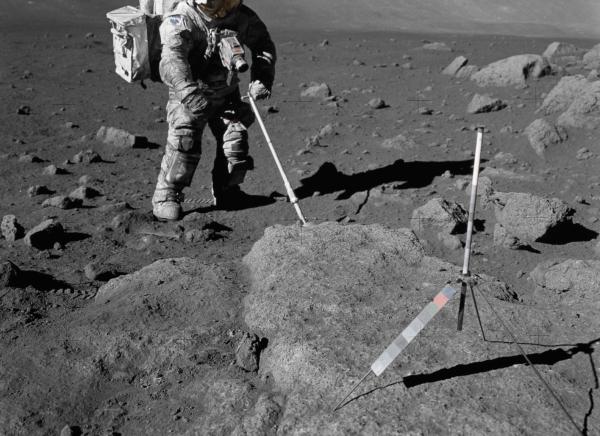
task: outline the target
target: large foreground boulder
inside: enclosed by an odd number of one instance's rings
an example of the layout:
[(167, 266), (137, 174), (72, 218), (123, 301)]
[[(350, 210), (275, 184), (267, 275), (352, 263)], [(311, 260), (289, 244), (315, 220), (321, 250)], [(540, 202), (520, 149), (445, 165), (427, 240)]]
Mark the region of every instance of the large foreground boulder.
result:
[(480, 86), (494, 86), (499, 87), (524, 85), (527, 80), (541, 77), (551, 73), (551, 67), (547, 60), (541, 56), (532, 54), (521, 54), (497, 61), (483, 68), (479, 71), (471, 75), (471, 79), (475, 81)]
[(496, 192), (494, 196), (495, 202), (495, 213), (497, 224), (505, 229), (507, 235), (515, 237), (524, 242), (533, 242), (548, 235), (549, 231), (569, 222), (574, 212), (566, 203), (557, 198), (549, 198), (541, 197), (527, 193), (502, 193)]
[[(544, 395), (523, 395), (523, 368), (514, 368), (521, 362), (509, 348), (482, 341), (477, 335), (477, 319), (473, 311), (467, 317), (464, 332), (456, 333), (457, 298), (451, 300), (381, 376), (368, 378), (340, 409), (332, 413), (333, 407), (367, 371), (374, 360), (459, 269), (438, 259), (426, 256), (412, 232), (405, 229), (390, 229), (377, 225), (362, 226), (326, 223), (300, 228), (293, 226), (269, 228), (244, 259), (253, 284), (244, 302), (244, 318), (248, 326), (269, 338), (269, 347), (263, 352), (259, 373), (287, 398), (278, 426), (280, 434), (464, 434), (485, 434), (491, 430), (505, 434), (528, 434), (570, 431), (569, 424), (557, 413), (549, 412), (549, 399)], [(529, 317), (520, 317), (514, 311), (520, 306), (492, 299), (509, 323), (518, 323), (523, 329), (532, 328)], [(491, 371), (484, 369), (491, 356), (502, 357), (503, 364)], [(552, 377), (553, 386), (561, 391), (570, 383), (566, 377)], [(485, 307), (481, 307), (483, 317), (493, 316)], [(583, 395), (578, 403), (585, 406), (587, 399)], [(435, 412), (443, 404), (444, 413)]]

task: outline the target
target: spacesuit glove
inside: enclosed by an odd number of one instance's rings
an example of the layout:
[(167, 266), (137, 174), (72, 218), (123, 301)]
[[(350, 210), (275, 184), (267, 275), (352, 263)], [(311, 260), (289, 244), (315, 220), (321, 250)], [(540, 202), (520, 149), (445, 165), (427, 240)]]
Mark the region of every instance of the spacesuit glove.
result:
[(199, 114), (207, 112), (208, 108), (210, 104), (209, 100), (205, 97), (201, 91), (194, 91), (186, 96), (182, 101), (182, 104), (186, 106), (193, 114)]
[(249, 93), (252, 97), (252, 98), (256, 100), (267, 99), (271, 96), (271, 92), (267, 89), (263, 83), (258, 80), (253, 80), (249, 85)]

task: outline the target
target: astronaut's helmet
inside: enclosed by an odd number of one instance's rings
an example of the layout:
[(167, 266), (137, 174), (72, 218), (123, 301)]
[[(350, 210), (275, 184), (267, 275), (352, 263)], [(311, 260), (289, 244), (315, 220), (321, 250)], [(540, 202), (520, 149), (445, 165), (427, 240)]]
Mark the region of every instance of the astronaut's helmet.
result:
[(203, 13), (212, 18), (221, 18), (228, 14), (230, 11), (239, 5), (239, 0), (193, 0), (196, 5)]

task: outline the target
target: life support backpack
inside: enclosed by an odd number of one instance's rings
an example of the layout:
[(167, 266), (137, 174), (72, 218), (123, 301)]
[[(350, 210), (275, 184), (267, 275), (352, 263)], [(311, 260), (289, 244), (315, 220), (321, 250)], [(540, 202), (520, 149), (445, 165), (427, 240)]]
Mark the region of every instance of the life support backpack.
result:
[(111, 31), (113, 38), (113, 47), (115, 62), (115, 72), (129, 83), (138, 82), (143, 84), (143, 80), (160, 81), (159, 68), (161, 53), (161, 45), (159, 29), (164, 14), (170, 11), (179, 0), (140, 0), (140, 7), (125, 6), (107, 13), (106, 15), (111, 25)]

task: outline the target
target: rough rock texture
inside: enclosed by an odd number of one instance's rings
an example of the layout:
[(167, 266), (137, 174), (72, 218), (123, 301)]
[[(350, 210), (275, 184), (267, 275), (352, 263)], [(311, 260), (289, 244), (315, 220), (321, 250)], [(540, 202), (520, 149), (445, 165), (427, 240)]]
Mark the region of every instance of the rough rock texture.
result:
[(82, 200), (80, 199), (68, 197), (69, 196), (60, 195), (58, 196), (52, 197), (45, 200), (42, 204), (43, 207), (53, 207), (61, 209), (70, 209), (80, 207), (82, 204)]
[(101, 195), (100, 192), (93, 188), (86, 186), (80, 186), (70, 193), (68, 197), (72, 199), (82, 201), (87, 199), (91, 199)]
[(597, 44), (585, 54), (583, 58), (583, 62), (586, 68), (593, 69), (600, 69), (600, 44)]
[(119, 148), (129, 148), (142, 147), (147, 144), (147, 140), (145, 137), (134, 135), (124, 130), (112, 127), (101, 126), (97, 132), (96, 137), (97, 140), (106, 144)]
[(324, 99), (331, 96), (331, 90), (326, 83), (317, 83), (313, 82), (305, 89), (301, 93), (301, 97), (312, 98), (319, 98)]
[(15, 215), (5, 215), (2, 219), (0, 226), (0, 230), (3, 237), (9, 242), (14, 242), (24, 236), (24, 229), (19, 223)]
[(561, 79), (547, 95), (538, 111), (544, 114), (549, 115), (567, 110), (572, 103), (583, 95), (589, 84), (586, 78), (581, 75), (576, 75), (574, 76), (566, 76)]
[(573, 101), (566, 111), (559, 116), (557, 120), (557, 124), (567, 127), (594, 129), (600, 126), (600, 80), (594, 82), (590, 82), (581, 95)]
[(239, 343), (236, 350), (236, 365), (246, 371), (251, 372), (256, 372), (259, 368), (259, 364), (261, 348), (261, 342), (257, 335), (248, 333), (244, 334)]
[(467, 112), (471, 114), (483, 113), (487, 113), (504, 109), (508, 105), (500, 99), (492, 97), (486, 94), (483, 95), (479, 94), (475, 94), (473, 98), (469, 104), (467, 108)]
[(524, 133), (527, 137), (532, 147), (537, 154), (542, 157), (544, 156), (545, 149), (551, 145), (560, 143), (567, 139), (567, 133), (563, 128), (552, 125), (545, 119), (541, 118), (534, 121), (525, 129)]
[(551, 63), (565, 64), (579, 60), (583, 56), (583, 51), (574, 45), (569, 43), (555, 41), (550, 44), (546, 49), (542, 55), (544, 57), (548, 59)]
[(525, 245), (516, 236), (509, 234), (505, 228), (500, 224), (496, 223), (494, 227), (493, 238), (493, 245), (499, 246), (510, 249), (520, 249)]
[(549, 231), (566, 222), (570, 221), (573, 211), (565, 202), (556, 198), (545, 198), (526, 193), (495, 193), (495, 214), (497, 222), (506, 229), (507, 234), (525, 242), (533, 242), (547, 235)]
[[(379, 378), (371, 377), (349, 398), (349, 402), (334, 413), (330, 410), (365, 373), (371, 363), (440, 289), (440, 285), (457, 273), (458, 268), (425, 255), (414, 235), (406, 229), (387, 229), (379, 225), (362, 226), (325, 223), (304, 228), (301, 240), (297, 226), (269, 228), (244, 259), (254, 285), (244, 301), (244, 317), (249, 327), (269, 337), (269, 347), (262, 353), (260, 375), (268, 378), (287, 399), (278, 426), (280, 434), (464, 434), (484, 434), (490, 431), (508, 434), (570, 431), (567, 423), (557, 414), (530, 414), (531, 407), (547, 407), (547, 399), (535, 394), (522, 398), (522, 381), (512, 364), (493, 371), (471, 372), (465, 377), (454, 377), (454, 373), (489, 360), (491, 355), (515, 354), (508, 347), (500, 349), (479, 339), (474, 314), (465, 317), (464, 332), (456, 333), (457, 298), (452, 300)], [(511, 311), (516, 305), (494, 300), (509, 322), (517, 322), (518, 316)], [(569, 384), (566, 379), (552, 376), (552, 383), (559, 391)], [(441, 401), (447, 405), (442, 413), (436, 413)], [(482, 306), (483, 316), (493, 316)], [(585, 408), (586, 400), (583, 396), (579, 403)], [(528, 325), (526, 317), (518, 325)]]
[(57, 242), (61, 242), (64, 234), (63, 226), (58, 222), (52, 219), (44, 221), (33, 228), (26, 234), (24, 240), (26, 245), (38, 249), (47, 249), (52, 247)]
[(468, 59), (463, 56), (459, 56), (453, 60), (442, 72), (442, 74), (447, 75), (453, 76), (462, 68), (468, 63)]
[(551, 72), (551, 68), (546, 59), (541, 56), (532, 54), (522, 54), (503, 59), (490, 64), (471, 76), (471, 79), (475, 81), (479, 86), (498, 86), (496, 87), (524, 85), (528, 79), (537, 78), (547, 75)]
[(433, 198), (421, 207), (414, 210), (410, 221), (412, 230), (418, 234), (422, 234), (433, 230), (438, 232), (442, 231), (448, 234), (453, 234), (463, 229), (467, 222), (468, 217), (467, 213), (460, 204), (453, 202), (449, 202), (441, 198)]
[(11, 286), (15, 286), (19, 284), (20, 279), (21, 271), (16, 265), (9, 261), (5, 261), (0, 263), (0, 289)]
[(578, 260), (570, 259), (562, 262), (552, 261), (547, 261), (540, 264), (531, 272), (530, 276), (536, 285), (545, 289), (559, 293), (568, 293), (563, 300), (563, 304), (587, 302), (594, 305), (600, 310), (600, 260)]
[(85, 164), (102, 162), (103, 161), (101, 157), (98, 153), (91, 149), (88, 149), (75, 154), (71, 161), (74, 163), (87, 163)]

